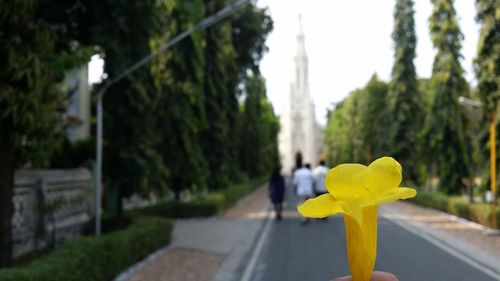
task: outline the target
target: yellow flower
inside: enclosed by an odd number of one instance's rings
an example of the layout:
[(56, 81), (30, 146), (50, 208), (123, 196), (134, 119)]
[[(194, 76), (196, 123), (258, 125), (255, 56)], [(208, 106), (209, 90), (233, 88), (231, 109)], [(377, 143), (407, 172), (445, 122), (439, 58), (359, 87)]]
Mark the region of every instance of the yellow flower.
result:
[(377, 219), (378, 205), (416, 196), (416, 190), (412, 188), (398, 187), (402, 179), (402, 167), (397, 161), (390, 157), (382, 157), (372, 162), (368, 167), (360, 164), (341, 164), (330, 170), (326, 176), (325, 183), (328, 193), (308, 200), (298, 207), (300, 214), (305, 217), (321, 218), (340, 213), (344, 215), (344, 219), (346, 234), (348, 259), (353, 281), (369, 281), (372, 273), (376, 258), (377, 234)]

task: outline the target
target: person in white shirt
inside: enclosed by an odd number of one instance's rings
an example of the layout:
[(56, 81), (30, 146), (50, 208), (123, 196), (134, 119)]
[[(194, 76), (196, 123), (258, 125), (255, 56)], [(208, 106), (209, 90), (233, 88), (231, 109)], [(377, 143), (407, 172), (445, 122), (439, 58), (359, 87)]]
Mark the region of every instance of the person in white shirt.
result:
[(316, 196), (318, 196), (327, 193), (327, 190), (324, 184), (325, 178), (328, 171), (328, 169), (325, 164), (325, 160), (321, 160), (318, 166), (314, 168), (313, 172), (314, 180), (314, 191)]
[[(310, 198), (314, 197), (314, 189), (313, 191), (314, 178), (310, 168), (310, 164), (307, 164), (303, 167), (299, 167), (299, 169), (295, 171), (293, 178), (293, 184), (295, 188), (297, 195), (303, 198), (304, 201)], [(304, 224), (310, 221), (308, 218), (303, 218), (302, 223)]]

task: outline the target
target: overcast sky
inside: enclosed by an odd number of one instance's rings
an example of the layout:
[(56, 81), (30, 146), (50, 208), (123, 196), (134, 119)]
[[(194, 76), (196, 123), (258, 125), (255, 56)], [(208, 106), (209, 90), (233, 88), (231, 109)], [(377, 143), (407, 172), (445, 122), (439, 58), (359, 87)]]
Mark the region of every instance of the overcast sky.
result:
[[(323, 126), (326, 121), (326, 110), (332, 103), (342, 100), (352, 90), (365, 85), (374, 72), (385, 81), (389, 80), (393, 62), (393, 43), (391, 37), (393, 26), (393, 10), (395, 1), (383, 0), (375, 1), (369, 0), (258, 0), (258, 6), (267, 7), (274, 21), (274, 29), (267, 41), (270, 50), (265, 56), (261, 64), (261, 70), (267, 82), (267, 93), (274, 106), (276, 113), (281, 113), (289, 93), (290, 71), (296, 48), (296, 37), (298, 30), (298, 14), (301, 13), (309, 62), (310, 92), (315, 102), (317, 119)], [(429, 37), (428, 19), (432, 11), (431, 0), (415, 0), (415, 15), (417, 38), (417, 57), (415, 61), (418, 77), (430, 77), (435, 52)], [(480, 26), (474, 21), (475, 11), (474, 0), (456, 0), (455, 4), (461, 29), (465, 36), (462, 52), (463, 56), (462, 65), (466, 72), (466, 79), (475, 84), (472, 68), (472, 61), (475, 55)]]

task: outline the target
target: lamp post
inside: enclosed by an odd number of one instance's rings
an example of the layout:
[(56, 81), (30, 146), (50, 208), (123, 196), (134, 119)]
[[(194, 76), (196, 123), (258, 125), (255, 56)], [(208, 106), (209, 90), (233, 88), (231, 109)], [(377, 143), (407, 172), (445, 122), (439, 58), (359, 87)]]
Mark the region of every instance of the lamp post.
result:
[(496, 194), (496, 111), (492, 111), (490, 118), (490, 129), (489, 127), (490, 136), (490, 187), (492, 194), (492, 216), (491, 227), (493, 230), (497, 230), (496, 207), (496, 199), (497, 201)]

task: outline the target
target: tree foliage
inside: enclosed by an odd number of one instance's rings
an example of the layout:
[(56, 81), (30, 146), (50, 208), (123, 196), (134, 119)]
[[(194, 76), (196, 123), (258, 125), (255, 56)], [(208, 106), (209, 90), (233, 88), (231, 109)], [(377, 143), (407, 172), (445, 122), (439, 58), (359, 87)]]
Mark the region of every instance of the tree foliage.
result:
[[(474, 68), (478, 83), (477, 88), (480, 98), (483, 104), (482, 116), (480, 133), (481, 154), (483, 161), (487, 161), (490, 152), (489, 141), (489, 126), (485, 125), (490, 123), (495, 116), (498, 121), (497, 113), (498, 101), (500, 94), (500, 20), (500, 14), (498, 6), (498, 1), (492, 0), (476, 0), (477, 15), (476, 19), (481, 25), (479, 40), (477, 47), (477, 56), (474, 62)], [(490, 181), (490, 173), (485, 171), (485, 185), (489, 187)], [(497, 139), (496, 146), (497, 152), (500, 148), (500, 141), (498, 141), (498, 134), (500, 126), (497, 120)], [(500, 155), (497, 153), (497, 164), (500, 160)]]
[(365, 87), (361, 89), (357, 89), (350, 93), (347, 99), (336, 105), (335, 109), (330, 113), (330, 117), (325, 132), (326, 156), (331, 165), (348, 162), (359, 162), (368, 163), (372, 160), (380, 156), (387, 154), (387, 138), (388, 130), (386, 127), (388, 115), (386, 100), (388, 89), (388, 84), (379, 80), (374, 74)]
[(498, 5), (498, 1), (492, 0), (476, 0), (477, 16), (477, 20), (481, 25), (479, 41), (477, 47), (477, 57), (475, 60), (475, 70), (478, 82), (478, 88), (479, 94), (485, 106), (485, 112), (490, 113), (496, 111), (498, 100), (500, 96), (500, 33), (500, 14)]
[(89, 57), (87, 50), (80, 47), (77, 41), (67, 35), (72, 18), (65, 13), (65, 9), (69, 9), (68, 3), (61, 3), (57, 8), (47, 1), (4, 1), (0, 10), (0, 66), (0, 145), (0, 214), (0, 266), (9, 264), (11, 249), (11, 219), (13, 207), (12, 202), (15, 169), (25, 165), (33, 167), (42, 167), (46, 164), (51, 153), (61, 140), (62, 119), (65, 105), (65, 96), (60, 84), (67, 71), (84, 63)]
[(416, 56), (416, 40), (414, 16), (414, 4), (413, 0), (397, 0), (394, 13), (394, 28), (392, 36), (395, 46), (395, 60), (392, 72), (391, 81), (389, 85), (388, 101), (390, 106), (391, 115), (390, 130), (388, 135), (391, 143), (390, 149), (390, 153), (399, 160), (405, 168), (406, 173), (404, 177), (415, 182), (418, 178), (418, 166), (420, 161), (416, 161), (421, 153), (419, 139), (418, 135), (422, 127), (424, 116), (422, 97), (418, 90), (418, 86), (415, 67), (413, 62)]
[(461, 56), (460, 52), (463, 36), (458, 25), (452, 0), (433, 0), (434, 9), (430, 19), (430, 30), (432, 42), (437, 50), (433, 65), (431, 83), (434, 98), (430, 113), (427, 118), (425, 131), (429, 145), (429, 153), (435, 160), (433, 161), (436, 165), (442, 191), (449, 194), (459, 193), (465, 185), (463, 179), (470, 175), (470, 169), (469, 164), (471, 159), (469, 151), (469, 143), (465, 135), (466, 117), (458, 102), (458, 98), (469, 94), (468, 85), (463, 76), (463, 70), (460, 64)]
[(240, 116), (238, 124), (238, 153), (240, 166), (242, 171), (251, 178), (258, 177), (269, 174), (279, 161), (277, 138), (279, 130), (279, 122), (277, 118), (274, 114), (273, 109), (266, 97), (265, 80), (260, 76), (252, 76), (246, 81), (245, 90), (245, 99)]
[[(150, 65), (139, 69), (107, 90), (103, 98), (104, 116), (104, 135), (103, 174), (107, 189), (116, 191), (118, 195), (117, 199), (118, 212), (121, 212), (121, 198), (129, 195), (134, 192), (146, 192), (153, 189), (157, 192), (165, 191), (168, 172), (157, 149), (161, 139), (155, 133), (155, 110), (157, 106), (158, 98), (150, 71)], [(125, 69), (151, 52), (150, 39), (162, 27), (158, 25), (166, 12), (156, 5), (156, 1), (151, 0), (145, 1), (139, 0), (120, 3), (113, 1), (88, 0), (86, 10), (83, 17), (89, 24), (84, 37), (88, 43), (97, 45), (101, 48), (105, 61), (104, 71), (109, 77), (101, 83), (106, 84), (111, 79), (117, 76)]]
[[(235, 114), (238, 110), (234, 81), (230, 81), (230, 73), (236, 72), (235, 63), (236, 54), (232, 42), (231, 32), (232, 26), (230, 21), (224, 21), (206, 31), (205, 36), (206, 47), (204, 51), (205, 59), (204, 82), (205, 110), (207, 122), (207, 127), (202, 131), (201, 138), (201, 142), (204, 155), (208, 165), (208, 169), (210, 176), (208, 179), (208, 186), (212, 189), (218, 189), (228, 187), (231, 168), (231, 147), (232, 145), (230, 132), (232, 131)], [(205, 0), (206, 14), (212, 14), (223, 8), (228, 2), (224, 0), (219, 0), (211, 1)]]
[[(152, 70), (157, 90), (160, 96), (160, 101), (157, 112), (157, 131), (161, 137), (159, 148), (165, 164), (171, 173), (168, 184), (178, 198), (182, 190), (194, 187), (204, 187), (208, 176), (206, 163), (204, 158), (199, 140), (199, 134), (206, 126), (204, 104), (205, 99), (203, 89), (205, 60), (203, 46), (205, 32), (196, 32), (178, 44), (161, 55), (153, 64)], [(152, 43), (156, 48), (176, 35), (191, 27), (196, 23), (202, 20), (204, 16), (204, 6), (202, 0), (196, 1), (176, 1), (169, 7), (165, 7), (168, 11), (167, 32), (158, 33), (157, 38), (152, 38)]]
[[(201, 142), (209, 173), (208, 184), (209, 188), (214, 189), (226, 187), (230, 180), (236, 180), (240, 173), (237, 152), (238, 137), (236, 120), (239, 120), (239, 107), (238, 98), (245, 86), (245, 82), (252, 75), (259, 74), (258, 64), (267, 48), (264, 43), (268, 34), (272, 29), (272, 21), (264, 9), (257, 8), (255, 3), (251, 3), (244, 8), (228, 21), (223, 22), (207, 30), (205, 34), (206, 45), (205, 50), (204, 94), (205, 98), (205, 110), (207, 126), (201, 133)], [(209, 1), (205, 1), (206, 14), (211, 14), (230, 3), (224, 0)]]

